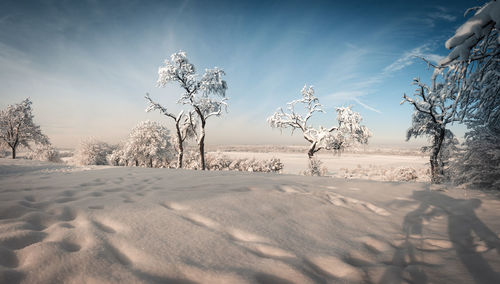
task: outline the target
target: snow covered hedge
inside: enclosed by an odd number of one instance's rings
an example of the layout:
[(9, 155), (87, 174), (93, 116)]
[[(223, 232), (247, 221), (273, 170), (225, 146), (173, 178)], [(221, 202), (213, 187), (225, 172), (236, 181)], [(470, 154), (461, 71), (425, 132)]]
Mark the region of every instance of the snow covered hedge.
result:
[(33, 160), (45, 161), (52, 162), (62, 162), (59, 151), (51, 145), (49, 144), (39, 144), (27, 154), (27, 158)]
[[(219, 153), (213, 154), (206, 154), (206, 170), (223, 171), (229, 171), (227, 170), (236, 171), (261, 172), (269, 172), (280, 173), (284, 166), (283, 163), (277, 158), (273, 158), (265, 160), (260, 160), (245, 158), (232, 159), (225, 155)], [(192, 152), (188, 152), (185, 163), (187, 169), (199, 169), (198, 163), (196, 162), (199, 154)]]
[(396, 168), (391, 167), (389, 168), (380, 166), (370, 165), (367, 167), (363, 167), (359, 165), (353, 169), (341, 168), (339, 172), (336, 173), (332, 176), (339, 178), (344, 178), (363, 179), (385, 181), (412, 182), (426, 182), (430, 181), (430, 168), (416, 168), (405, 166), (400, 167)]

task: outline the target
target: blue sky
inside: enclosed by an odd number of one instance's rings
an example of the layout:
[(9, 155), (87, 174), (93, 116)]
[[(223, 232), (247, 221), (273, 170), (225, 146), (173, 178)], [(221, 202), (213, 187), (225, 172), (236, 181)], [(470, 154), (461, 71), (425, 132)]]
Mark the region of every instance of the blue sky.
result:
[(328, 126), (335, 122), (334, 106), (351, 105), (364, 117), (365, 123), (374, 133), (371, 143), (375, 145), (405, 145), (405, 131), (409, 127), (412, 110), (409, 105), (399, 105), (403, 93), (413, 94), (412, 78), (417, 77), (428, 80), (430, 73), (425, 64), (413, 56), (417, 55), (436, 60), (448, 53), (443, 43), (465, 20), (463, 14), (466, 9), (484, 3), (479, 1), (176, 1), (4, 1), (0, 2), (0, 107), (19, 102), (26, 97), (32, 97), (36, 121), (57, 147), (74, 147), (83, 138), (91, 136), (113, 143), (125, 138), (131, 128), (140, 121), (147, 119), (170, 123), (165, 117), (155, 113), (146, 113), (145, 92), (175, 111), (180, 108), (174, 104), (180, 92), (175, 84), (162, 89), (156, 87), (158, 66), (175, 51), (184, 50), (199, 72), (216, 66), (225, 70), (228, 84), (229, 110), (222, 118), (210, 118), (207, 125), (207, 144), (304, 144), (302, 135), (272, 130), (265, 120), (277, 108), (298, 97), (304, 84), (313, 85), (320, 100), (326, 107), (326, 113), (317, 117), (312, 123)]

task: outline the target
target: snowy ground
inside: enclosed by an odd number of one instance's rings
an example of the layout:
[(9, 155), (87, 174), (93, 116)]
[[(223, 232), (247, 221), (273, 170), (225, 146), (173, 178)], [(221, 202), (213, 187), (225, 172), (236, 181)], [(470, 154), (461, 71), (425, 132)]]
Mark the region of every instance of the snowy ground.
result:
[(81, 168), (22, 160), (0, 159), (0, 283), (321, 283), (500, 283), (500, 198), (491, 193), (465, 191), (457, 189), (429, 190), (426, 183), (397, 183), (298, 176), (233, 172), (210, 172), (179, 170), (111, 167), (93, 167)]

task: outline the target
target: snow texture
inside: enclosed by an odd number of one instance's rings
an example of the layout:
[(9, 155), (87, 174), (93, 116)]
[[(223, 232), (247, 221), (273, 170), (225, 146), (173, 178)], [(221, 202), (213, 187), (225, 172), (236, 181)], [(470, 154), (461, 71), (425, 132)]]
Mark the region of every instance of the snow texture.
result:
[(499, 283), (500, 220), (498, 216), (500, 201), (494, 194), (470, 191), (464, 196), (464, 190), (445, 187), (443, 191), (429, 190), (427, 184), (413, 183), (394, 183), (283, 175), (230, 172), (207, 172), (176, 169), (156, 169), (94, 166), (82, 168), (25, 160), (0, 159), (0, 283), (303, 283)]

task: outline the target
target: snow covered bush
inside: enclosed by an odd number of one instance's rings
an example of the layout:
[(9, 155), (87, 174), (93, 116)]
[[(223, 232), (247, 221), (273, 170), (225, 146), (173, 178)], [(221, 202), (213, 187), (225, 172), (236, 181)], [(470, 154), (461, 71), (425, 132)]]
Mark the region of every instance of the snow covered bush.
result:
[(152, 167), (160, 167), (171, 158), (173, 149), (170, 140), (171, 140), (169, 130), (164, 126), (156, 122), (149, 121), (145, 121), (140, 123), (132, 129), (128, 139), (123, 147), (123, 159), (126, 160), (128, 165)]
[(414, 168), (408, 167), (398, 167), (400, 168), (396, 168), (393, 172), (393, 176), (392, 180), (397, 181), (407, 181), (405, 182), (417, 180), (418, 176), (417, 172)]
[(193, 64), (189, 62), (185, 52), (181, 51), (171, 55), (170, 60), (165, 60), (164, 65), (159, 68), (158, 73), (158, 85), (162, 87), (166, 86), (169, 82), (175, 82), (179, 83), (183, 93), (177, 102), (184, 105), (189, 105), (199, 121), (199, 127), (194, 133), (198, 143), (200, 158), (200, 166), (203, 171), (206, 167), (205, 162), (205, 128), (207, 119), (213, 116), (220, 116), (223, 110), (227, 108), (226, 97), (227, 83), (222, 78), (224, 71), (216, 67), (213, 69), (205, 69), (205, 72), (201, 78), (197, 75)]
[(322, 161), (316, 158), (311, 158), (313, 159), (309, 159), (308, 164), (308, 168), (303, 173), (303, 175), (310, 176), (325, 176), (328, 171), (329, 170), (325, 167), (322, 167)]
[(429, 168), (416, 168), (405, 166), (396, 168), (390, 167), (389, 168), (381, 166), (371, 165), (371, 164), (366, 167), (362, 167), (360, 164), (358, 167), (352, 169), (342, 168), (338, 172), (334, 172), (333, 176), (338, 178), (363, 179), (383, 181), (400, 181), (409, 182), (413, 181), (418, 182), (430, 182), (430, 172)]
[(261, 172), (269, 172), (278, 173), (282, 170), (284, 166), (278, 158), (274, 158), (263, 160), (250, 159), (246, 158), (242, 158), (232, 159), (226, 155), (218, 153), (214, 154), (207, 154), (206, 164), (207, 166), (207, 170), (227, 170), (238, 171)]
[[(304, 139), (310, 143), (308, 154), (309, 159), (312, 159), (315, 153), (322, 149), (340, 151), (357, 143), (366, 144), (372, 135), (366, 126), (360, 124), (362, 119), (360, 114), (351, 110), (351, 107), (339, 107), (336, 109), (338, 126), (334, 126), (326, 129), (322, 126), (315, 128), (308, 123), (309, 119), (316, 113), (320, 112), (324, 112), (318, 98), (314, 94), (314, 88), (311, 86), (304, 86), (301, 92), (303, 98), (287, 103), (286, 111), (280, 108), (271, 116), (267, 120), (271, 127), (281, 129), (291, 129), (292, 133), (296, 130), (300, 130), (303, 134)], [(302, 105), (305, 110), (302, 114), (295, 109), (296, 105)]]
[(133, 128), (127, 140), (121, 145), (116, 147), (107, 157), (109, 164), (117, 166), (133, 166), (156, 167), (170, 167), (170, 161), (173, 155), (173, 149), (168, 129), (164, 126), (156, 122), (148, 121), (143, 121)]
[(229, 170), (232, 162), (231, 159), (227, 156), (218, 153), (214, 155), (207, 155), (206, 158), (206, 166), (207, 170)]
[(10, 105), (5, 109), (0, 111), (0, 143), (11, 148), (12, 152), (12, 158), (16, 159), (16, 152), (19, 146), (23, 147), (30, 148), (29, 143), (33, 142), (37, 144), (48, 144), (48, 138), (41, 131), (40, 126), (36, 125), (33, 120), (32, 107), (31, 109), (32, 101), (28, 98), (18, 104)]
[(451, 164), (454, 171), (454, 182), (458, 184), (462, 184), (468, 187), (500, 190), (500, 129), (494, 129), (486, 127), (479, 127), (466, 134), (466, 140), (464, 144), (464, 149), (460, 151), (456, 160)]
[(27, 158), (33, 160), (45, 161), (52, 162), (60, 162), (62, 161), (58, 150), (51, 145), (49, 144), (39, 144), (27, 154)]
[(95, 138), (87, 138), (89, 139), (82, 140), (79, 145), (73, 158), (74, 162), (79, 165), (108, 165), (107, 155), (111, 154), (114, 149), (108, 144), (104, 142), (96, 140)]

